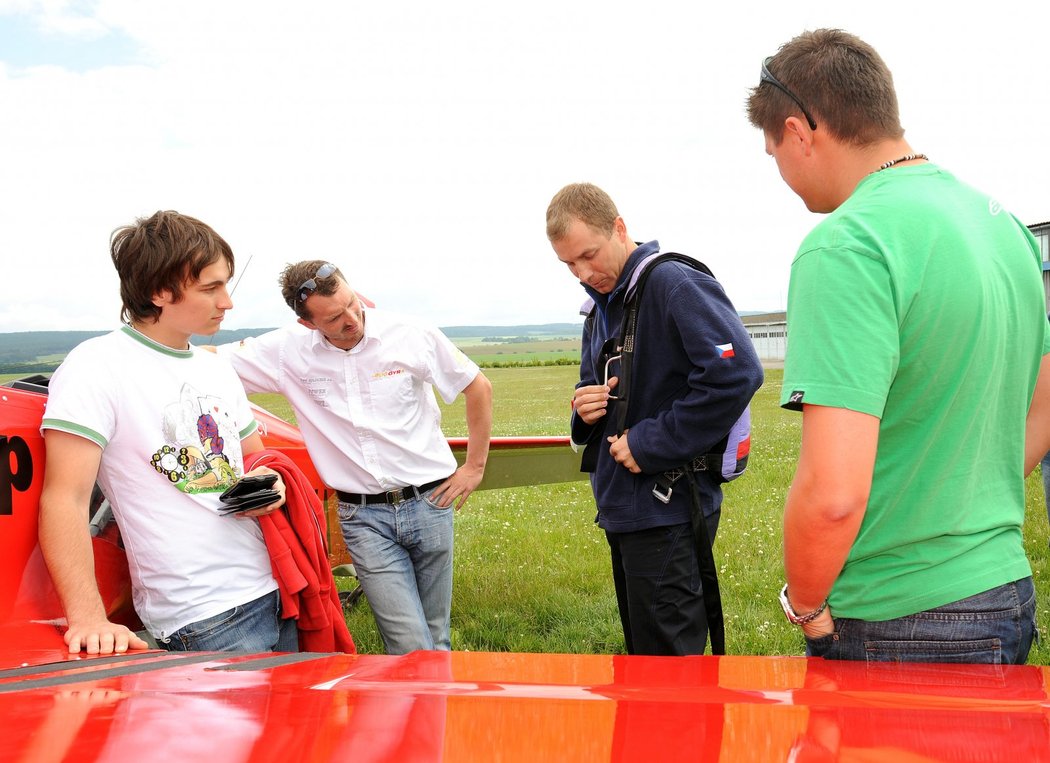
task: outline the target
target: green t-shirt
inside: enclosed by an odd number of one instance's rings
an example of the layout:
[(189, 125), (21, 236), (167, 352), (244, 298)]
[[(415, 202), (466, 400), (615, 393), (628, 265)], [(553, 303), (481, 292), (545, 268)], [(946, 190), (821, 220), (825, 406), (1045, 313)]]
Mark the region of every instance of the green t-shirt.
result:
[(961, 599), (1032, 574), (1022, 546), (1024, 428), (1043, 352), (1050, 352), (1038, 247), (1027, 229), (996, 203), (930, 163), (875, 173), (862, 180), (850, 198), (809, 234), (792, 264), (788, 309), (788, 338), (782, 404), (792, 409), (811, 404), (856, 410), (880, 418), (879, 439), (871, 493), (862, 526), (828, 600), (836, 616), (874, 620), (899, 618)]

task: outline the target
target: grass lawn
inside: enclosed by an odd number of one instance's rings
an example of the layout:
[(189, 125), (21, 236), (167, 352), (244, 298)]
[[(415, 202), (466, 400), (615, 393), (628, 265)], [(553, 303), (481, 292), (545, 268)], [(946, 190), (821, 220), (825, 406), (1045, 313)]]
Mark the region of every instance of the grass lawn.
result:
[[(475, 493), (457, 517), (452, 622), (453, 649), (464, 650), (619, 653), (623, 647), (604, 536), (593, 523), (595, 510), (587, 482)], [(803, 642), (798, 630), (785, 622), (776, 597), (783, 578), (781, 527), (783, 503), (797, 461), (801, 417), (778, 407), (782, 370), (767, 370), (766, 382), (752, 403), (753, 429), (752, 455), (747, 474), (726, 486), (721, 524), (715, 546), (726, 619), (727, 651), (731, 654), (802, 654)], [(573, 366), (485, 370), (495, 387), (495, 435), (565, 434), (571, 390), (578, 374)], [(1025, 541), (1039, 593), (1038, 620), (1042, 626), (1050, 621), (1050, 578), (1047, 522), (1041, 482), (1037, 473), (1026, 482), (1027, 511)], [(363, 652), (381, 652), (379, 638), (366, 603), (362, 601), (347, 617), (352, 632)], [(462, 400), (443, 409), (446, 435), (465, 435)], [(1050, 643), (1034, 646), (1029, 663), (1050, 665)], [(266, 408), (281, 401), (259, 399)]]

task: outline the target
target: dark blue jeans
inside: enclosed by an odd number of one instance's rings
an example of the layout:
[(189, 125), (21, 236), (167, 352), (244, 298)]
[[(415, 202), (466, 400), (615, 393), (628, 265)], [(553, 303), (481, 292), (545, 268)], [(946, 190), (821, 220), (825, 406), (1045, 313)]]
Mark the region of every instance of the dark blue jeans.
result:
[(982, 663), (989, 664), (1025, 664), (1035, 633), (1035, 593), (1033, 581), (1028, 577), (949, 604), (912, 615), (885, 621), (868, 621), (844, 618), (834, 618), (836, 632), (817, 639), (807, 639), (807, 655), (836, 660), (854, 660), (872, 662)]
[(214, 616), (185, 626), (174, 633), (166, 640), (157, 639), (159, 646), (169, 651), (184, 651), (299, 652), (297, 624), (295, 619), (282, 619), (279, 592), (274, 591), (257, 599)]
[[(611, 551), (613, 578), (627, 652), (631, 654), (660, 655), (678, 655), (703, 654), (707, 640), (708, 630), (694, 537), (690, 523), (624, 533), (606, 532)], [(720, 513), (707, 517), (708, 533), (713, 543)]]

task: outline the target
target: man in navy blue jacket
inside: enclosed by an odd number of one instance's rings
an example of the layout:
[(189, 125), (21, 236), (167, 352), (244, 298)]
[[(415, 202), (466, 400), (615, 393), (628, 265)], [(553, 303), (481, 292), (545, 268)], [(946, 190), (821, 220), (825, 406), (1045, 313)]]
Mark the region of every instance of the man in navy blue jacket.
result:
[[(605, 530), (611, 551), (614, 583), (628, 654), (703, 654), (708, 632), (691, 518), (691, 491), (684, 482), (676, 484), (666, 504), (653, 493), (660, 475), (715, 450), (745, 409), (763, 380), (762, 369), (749, 337), (729, 299), (716, 279), (679, 261), (656, 264), (641, 295), (624, 433), (618, 432), (614, 407), (619, 380), (615, 361), (605, 373), (610, 339), (619, 335), (626, 293), (634, 271), (646, 257), (659, 251), (659, 242), (634, 243), (610, 196), (592, 184), (572, 184), (557, 192), (547, 211), (547, 235), (557, 255), (579, 281), (595, 306), (584, 327), (580, 380), (573, 400), (572, 441), (599, 450), (591, 481), (598, 509), (598, 524)], [(720, 474), (702, 471), (694, 474), (710, 539), (715, 538), (722, 499)]]

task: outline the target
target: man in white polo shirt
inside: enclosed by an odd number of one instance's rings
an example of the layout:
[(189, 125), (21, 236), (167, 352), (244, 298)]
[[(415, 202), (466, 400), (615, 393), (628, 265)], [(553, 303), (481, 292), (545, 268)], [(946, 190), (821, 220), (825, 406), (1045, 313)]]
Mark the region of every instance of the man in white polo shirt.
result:
[[(288, 265), (280, 276), (283, 298), (298, 316), (297, 324), (218, 349), (229, 358), (248, 392), (279, 392), (290, 400), (314, 464), (325, 483), (337, 490), (342, 533), (389, 654), (401, 654), (418, 649), (449, 649), (453, 543), (453, 503), (458, 510), (482, 479), (490, 445), (492, 386), (476, 366), (437, 329), (385, 311), (365, 308), (336, 266), (318, 259)], [(465, 464), (459, 468), (440, 428), (440, 415), (432, 387), (449, 403), (462, 391), (466, 401), (468, 446)]]

